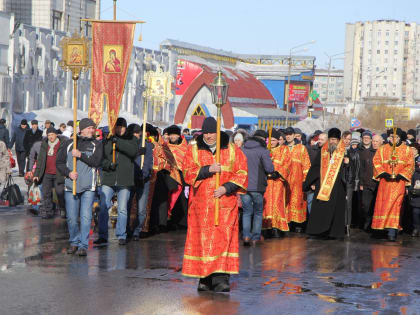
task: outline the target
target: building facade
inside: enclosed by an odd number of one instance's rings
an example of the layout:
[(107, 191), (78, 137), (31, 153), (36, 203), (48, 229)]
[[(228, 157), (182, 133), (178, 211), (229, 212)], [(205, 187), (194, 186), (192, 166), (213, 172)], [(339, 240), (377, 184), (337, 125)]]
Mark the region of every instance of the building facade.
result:
[(355, 101), (394, 103), (416, 103), (420, 101), (420, 83), (419, 79), (420, 73), (420, 25), (416, 23), (407, 23), (402, 21), (388, 20), (380, 20), (363, 22), (351, 23), (346, 24), (344, 79), (344, 99)]
[(81, 31), (85, 35), (90, 36), (90, 24), (80, 20), (86, 18), (95, 18), (99, 19), (100, 5), (100, 0), (78, 0), (74, 1), (54, 0), (0, 0), (0, 10), (9, 13), (13, 13), (15, 17), (15, 21), (20, 24), (24, 24), (42, 28), (65, 32)]
[(330, 69), (332, 70), (324, 69), (316, 69), (314, 78), (313, 89), (315, 91), (319, 94), (319, 97), (321, 104), (335, 104), (339, 103), (340, 104), (345, 102), (344, 95), (344, 71), (339, 69)]

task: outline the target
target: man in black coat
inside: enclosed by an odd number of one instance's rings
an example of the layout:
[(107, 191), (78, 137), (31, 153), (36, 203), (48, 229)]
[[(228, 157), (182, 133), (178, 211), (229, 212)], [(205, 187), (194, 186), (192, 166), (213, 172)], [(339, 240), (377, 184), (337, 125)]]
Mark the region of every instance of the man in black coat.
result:
[(10, 150), (15, 144), (15, 148), (17, 159), (19, 170), (19, 176), (22, 177), (24, 176), (26, 161), (26, 153), (24, 145), (24, 139), (27, 129), (28, 131), (28, 126), (27, 121), (26, 119), (22, 119), (19, 127), (15, 129), (10, 143)]
[(42, 140), (42, 132), (38, 127), (38, 121), (36, 120), (32, 120), (31, 123), (31, 129), (27, 130), (24, 137), (24, 147), (26, 155), (26, 157), (29, 157), (30, 151), (32, 147), (33, 144), (38, 141)]
[(9, 130), (6, 128), (5, 123), (6, 125), (6, 120), (2, 118), (1, 120), (0, 118), (0, 141), (3, 141), (6, 145), (7, 148), (10, 148), (9, 134)]
[[(344, 156), (345, 152), (344, 144), (340, 140), (341, 134), (340, 130), (336, 128), (331, 128), (328, 133), (328, 143), (324, 145), (315, 160), (310, 169), (303, 185), (304, 191), (308, 191), (312, 185), (315, 185), (315, 197), (312, 203), (312, 207), (306, 231), (310, 236), (325, 238), (340, 238), (344, 237), (345, 214), (346, 196), (346, 172), (348, 172), (349, 158)], [(326, 177), (330, 179), (326, 181)]]

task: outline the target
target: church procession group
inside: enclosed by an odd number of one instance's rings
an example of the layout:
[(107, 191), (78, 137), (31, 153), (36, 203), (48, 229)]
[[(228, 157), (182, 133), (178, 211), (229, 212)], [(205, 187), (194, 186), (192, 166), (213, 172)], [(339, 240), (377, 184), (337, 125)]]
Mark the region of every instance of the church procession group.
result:
[[(135, 22), (93, 21), (92, 70), (91, 94), (89, 118), (74, 119), (74, 133), (67, 138), (57, 136), (57, 131), (52, 127), (46, 130), (46, 136), (39, 152), (33, 179), (42, 184), (44, 212), (48, 207), (47, 219), (52, 216), (51, 188), (55, 187), (61, 210), (65, 210), (70, 238), (69, 255), (88, 256), (94, 202), (98, 205), (95, 210), (94, 221), (98, 232), (93, 246), (106, 246), (109, 242), (109, 208), (117, 207), (115, 235), (120, 246), (124, 246), (129, 241), (139, 241), (151, 235), (183, 229), (187, 230), (182, 269), (183, 276), (200, 278), (198, 285), (198, 291), (230, 292), (229, 276), (239, 273), (239, 246), (260, 246), (265, 239), (287, 237), (289, 233), (307, 233), (308, 237), (328, 240), (349, 237), (351, 228), (357, 225), (367, 231), (386, 231), (388, 240), (395, 241), (400, 230), (403, 210), (410, 209), (411, 217), (409, 229), (413, 236), (418, 236), (420, 229), (420, 198), (419, 147), (412, 129), (406, 133), (397, 127), (382, 136), (366, 130), (340, 132), (336, 127), (325, 131), (317, 130), (307, 138), (300, 130), (290, 127), (283, 129), (257, 130), (251, 135), (240, 129), (234, 132), (220, 131), (216, 118), (206, 117), (201, 129), (191, 132), (174, 125), (162, 130), (147, 123), (147, 109), (144, 109), (143, 126), (128, 123), (119, 114), (132, 47)], [(83, 47), (75, 36), (68, 43), (69, 59), (64, 63), (72, 72), (75, 86), (80, 71), (88, 67), (87, 53), (80, 52)], [(98, 130), (104, 111), (104, 96), (106, 96), (109, 135)]]
[[(420, 168), (419, 147), (410, 129), (408, 134), (398, 128), (380, 136), (367, 130), (341, 132), (336, 127), (324, 132), (318, 130), (308, 137), (298, 129), (258, 130), (251, 135), (240, 129), (234, 132), (220, 131), (220, 163), (216, 163), (217, 121), (212, 117), (206, 117), (200, 130), (189, 131), (173, 125), (163, 130), (146, 123), (146, 134), (142, 133), (143, 127), (137, 124), (127, 125), (126, 119), (119, 117), (116, 122), (113, 135), (100, 137), (95, 132), (95, 123), (86, 117), (78, 123), (78, 147), (74, 150), (72, 138), (61, 137), (50, 145), (51, 127), (47, 132), (45, 165), (55, 158), (55, 178), (63, 178), (65, 209), (70, 237), (69, 255), (87, 256), (89, 250), (89, 237), (91, 233), (93, 205), (96, 199), (99, 205), (95, 222), (98, 231), (93, 248), (109, 245), (109, 209), (116, 204), (118, 212), (115, 233), (119, 245), (125, 245), (130, 241), (140, 241), (152, 235), (187, 229), (182, 272), (186, 276), (199, 278), (198, 291), (229, 292), (229, 275), (239, 273), (239, 246), (261, 246), (266, 239), (288, 237), (289, 233), (306, 233), (309, 239), (338, 240), (350, 237), (350, 230), (357, 227), (379, 237), (395, 241), (400, 230), (404, 209), (409, 209), (411, 217), (405, 230), (418, 237), (420, 229)], [(220, 175), (220, 185), (216, 188), (216, 174)], [(72, 193), (72, 185), (76, 178), (76, 194)], [(77, 162), (77, 172), (73, 171), (73, 158)], [(43, 181), (42, 176), (37, 171), (37, 180)]]

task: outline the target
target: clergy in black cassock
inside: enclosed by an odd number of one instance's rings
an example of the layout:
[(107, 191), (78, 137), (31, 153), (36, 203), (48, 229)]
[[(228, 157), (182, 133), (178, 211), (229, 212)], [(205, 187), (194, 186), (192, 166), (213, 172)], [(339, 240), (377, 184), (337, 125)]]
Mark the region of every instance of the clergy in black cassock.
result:
[(306, 233), (310, 235), (331, 238), (344, 238), (346, 194), (346, 179), (348, 178), (349, 166), (349, 160), (347, 156), (344, 143), (340, 141), (341, 135), (340, 129), (333, 128), (328, 131), (328, 141), (322, 148), (317, 155), (309, 171), (303, 186), (304, 191), (309, 191), (311, 186), (315, 186), (315, 192), (310, 215), (308, 221)]

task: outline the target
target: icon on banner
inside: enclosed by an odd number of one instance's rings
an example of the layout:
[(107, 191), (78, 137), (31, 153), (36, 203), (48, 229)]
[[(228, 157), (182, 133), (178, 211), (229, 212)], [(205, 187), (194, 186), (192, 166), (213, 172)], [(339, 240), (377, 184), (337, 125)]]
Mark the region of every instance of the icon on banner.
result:
[(361, 125), (360, 119), (359, 121), (357, 118), (352, 118), (351, 121), (351, 127), (353, 128), (360, 127)]
[(385, 119), (385, 124), (386, 128), (392, 128), (394, 124), (393, 123), (393, 119)]

